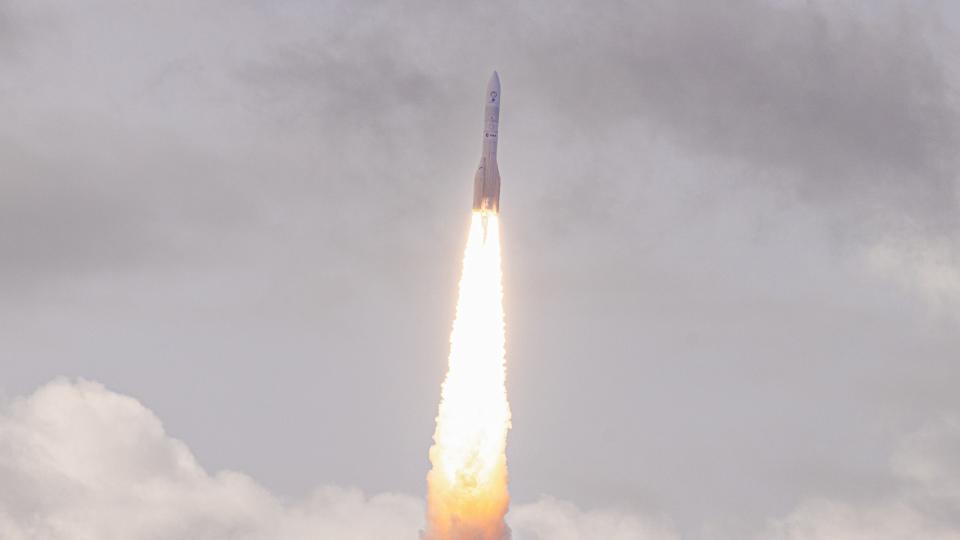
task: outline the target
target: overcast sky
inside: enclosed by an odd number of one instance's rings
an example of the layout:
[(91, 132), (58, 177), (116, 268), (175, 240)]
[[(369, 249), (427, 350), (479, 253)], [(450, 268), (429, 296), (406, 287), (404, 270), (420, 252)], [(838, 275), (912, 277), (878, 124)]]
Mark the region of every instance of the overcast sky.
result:
[[(508, 448), (516, 540), (701, 539), (960, 539), (960, 107), (960, 9), (948, 0), (739, 0), (731, 2), (498, 0), (479, 2), (0, 0), (0, 534), (15, 538), (149, 538), (237, 538), (236, 519), (259, 515), (242, 538), (413, 539), (422, 523), (422, 497), (481, 140), (483, 90), (493, 68), (501, 74), (500, 166), (509, 389), (514, 421)], [(152, 532), (99, 528), (117, 512), (118, 500), (151, 517)], [(146, 478), (165, 479), (167, 503), (152, 505), (122, 490)], [(326, 519), (337, 503), (353, 509), (342, 523)]]

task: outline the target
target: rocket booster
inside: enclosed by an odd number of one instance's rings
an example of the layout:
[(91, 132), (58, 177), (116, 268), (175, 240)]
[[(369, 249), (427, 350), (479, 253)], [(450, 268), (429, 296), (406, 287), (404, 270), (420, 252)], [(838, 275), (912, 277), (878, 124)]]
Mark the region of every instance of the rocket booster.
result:
[(475, 177), (473, 207), (473, 211), (499, 213), (500, 177), (497, 161), (497, 146), (501, 88), (498, 73), (494, 71), (487, 86), (484, 110), (485, 123), (484, 128), (482, 157)]

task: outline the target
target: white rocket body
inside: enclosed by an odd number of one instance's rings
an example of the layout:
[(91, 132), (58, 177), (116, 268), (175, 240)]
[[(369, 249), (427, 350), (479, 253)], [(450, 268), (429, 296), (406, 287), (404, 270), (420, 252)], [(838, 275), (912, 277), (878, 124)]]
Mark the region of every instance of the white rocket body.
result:
[(497, 161), (497, 146), (500, 103), (500, 81), (496, 70), (490, 80), (487, 87), (484, 111), (485, 122), (484, 127), (482, 157), (475, 178), (473, 206), (473, 211), (499, 213), (500, 177)]

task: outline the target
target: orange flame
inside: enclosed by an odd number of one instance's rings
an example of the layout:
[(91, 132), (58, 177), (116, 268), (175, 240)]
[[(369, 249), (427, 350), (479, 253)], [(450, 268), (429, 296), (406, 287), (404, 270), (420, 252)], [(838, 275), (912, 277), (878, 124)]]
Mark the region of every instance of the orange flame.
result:
[(505, 448), (507, 433), (510, 427), (510, 413), (505, 384), (505, 345), (498, 215), (474, 211), (465, 254), (455, 321), (452, 330), (448, 373), (443, 384), (433, 447), (429, 450), (432, 469), (428, 475), (428, 524), (422, 540), (506, 540), (511, 536), (504, 520), (509, 502)]

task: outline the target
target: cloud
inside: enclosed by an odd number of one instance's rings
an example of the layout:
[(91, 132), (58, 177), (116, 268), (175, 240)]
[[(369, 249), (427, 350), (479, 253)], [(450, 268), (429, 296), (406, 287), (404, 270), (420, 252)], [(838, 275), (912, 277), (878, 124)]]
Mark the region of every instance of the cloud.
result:
[(804, 501), (784, 519), (778, 520), (762, 538), (768, 540), (953, 540), (960, 539), (960, 453), (960, 423), (953, 417), (930, 422), (904, 439), (891, 461), (891, 474), (901, 481), (896, 492), (864, 500), (852, 501), (824, 498), (812, 498)]
[(288, 506), (241, 473), (226, 471), (211, 475), (202, 470), (185, 444), (166, 435), (159, 419), (134, 399), (114, 393), (95, 383), (57, 381), (44, 386), (28, 397), (14, 402), (0, 420), (0, 535), (6, 539), (174, 539), (178, 538), (239, 539), (297, 538), (388, 539), (414, 538), (423, 513), (421, 502), (411, 497), (389, 494), (368, 498), (354, 490), (325, 487), (304, 500)]
[[(262, 6), (222, 2), (194, 5), (185, 1), (134, 9), (121, 2), (103, 0), (92, 10), (75, 10), (69, 2), (6, 0), (0, 4), (0, 29), (22, 41), (15, 59), (0, 62), (5, 174), (1, 184), (0, 254), (38, 272), (17, 271), (25, 279), (64, 269), (77, 271), (145, 260), (184, 238), (177, 232), (185, 226), (197, 234), (210, 224), (240, 215), (247, 224), (269, 215), (275, 202), (288, 214), (297, 201), (323, 199), (328, 214), (368, 212), (385, 219), (415, 204), (429, 207), (437, 179), (461, 170), (475, 140), (462, 142), (461, 126), (475, 125), (475, 110), (463, 101), (471, 85), (481, 87), (490, 63), (505, 69), (506, 90), (516, 97), (503, 135), (530, 148), (537, 141), (569, 157), (530, 165), (554, 196), (572, 190), (559, 214), (582, 212), (586, 204), (576, 185), (603, 203), (636, 180), (628, 171), (606, 171), (604, 163), (632, 157), (655, 136), (664, 135), (681, 145), (684, 162), (715, 154), (744, 166), (743, 176), (795, 187), (804, 200), (870, 213), (879, 209), (937, 223), (954, 216), (958, 121), (943, 52), (930, 43), (938, 13), (934, 7), (876, 8), (874, 16), (830, 4), (741, 0), (733, 6), (659, 1), (615, 2), (602, 11), (582, 2), (472, 3), (449, 10), (428, 1), (392, 5)], [(717, 168), (701, 163), (711, 177)], [(370, 234), (356, 226), (358, 239)]]
[[(384, 494), (368, 497), (357, 490), (322, 486), (303, 500), (290, 503), (280, 500), (243, 473), (223, 471), (211, 475), (202, 469), (186, 445), (166, 434), (159, 419), (135, 399), (109, 391), (95, 382), (58, 380), (47, 384), (29, 396), (13, 401), (0, 415), (0, 538), (7, 540), (139, 540), (186, 539), (289, 540), (315, 538), (346, 540), (395, 540), (416, 538), (424, 518), (424, 506), (420, 498), (398, 494)], [(615, 512), (584, 512), (567, 503), (548, 498), (530, 505), (518, 505), (512, 518), (516, 540), (669, 539), (674, 537), (665, 527), (651, 526), (635, 515)]]
[[(619, 2), (607, 9), (555, 9), (534, 5), (510, 35), (524, 35), (536, 60), (523, 68), (553, 89), (542, 93), (575, 132), (591, 134), (577, 144), (586, 145), (619, 124), (639, 124), (682, 143), (691, 155), (716, 154), (745, 165), (744, 177), (791, 187), (806, 201), (869, 213), (879, 208), (927, 221), (946, 221), (956, 207), (956, 161), (953, 157), (960, 125), (952, 96), (954, 85), (946, 69), (948, 54), (934, 44), (940, 34), (936, 7), (929, 3), (874, 2), (864, 10), (851, 3), (742, 0), (730, 4), (661, 2)], [(616, 147), (633, 148), (646, 144), (639, 135), (617, 140)]]
[[(0, 535), (4, 540), (147, 540), (184, 539), (293, 540), (311, 538), (335, 538), (339, 540), (395, 540), (416, 538), (424, 518), (423, 500), (404, 494), (365, 495), (358, 490), (327, 486), (316, 489), (301, 501), (282, 501), (242, 473), (225, 470), (211, 475), (202, 468), (184, 443), (166, 434), (159, 418), (135, 399), (112, 392), (95, 382), (56, 380), (38, 389), (32, 395), (12, 401), (0, 414)], [(905, 438), (891, 460), (891, 472), (899, 481), (897, 490), (885, 496), (853, 501), (823, 497), (807, 498), (785, 517), (771, 522), (758, 540), (957, 540), (960, 536), (960, 422), (950, 417), (930, 423)], [(679, 537), (667, 520), (652, 519), (624, 510), (583, 510), (570, 503), (545, 496), (535, 503), (515, 505), (508, 517), (516, 540), (675, 540)]]
[(960, 539), (960, 530), (935, 520), (907, 504), (900, 501), (886, 502), (863, 506), (825, 500), (807, 502), (787, 518), (774, 527), (775, 532), (764, 537), (769, 540), (951, 540)]
[[(416, 493), (420, 471), (399, 466), (418, 459), (435, 410), (432, 394), (418, 390), (437, 383), (455, 269), (476, 149), (477, 96), (493, 66), (504, 75), (503, 163), (509, 258), (514, 401), (527, 409), (528, 428), (515, 436), (534, 450), (517, 456), (532, 463), (514, 484), (525, 498), (544, 490), (594, 506), (609, 500), (659, 500), (682, 525), (715, 514), (779, 515), (801, 495), (883, 474), (887, 448), (867, 427), (894, 409), (925, 416), (931, 407), (957, 407), (957, 333), (930, 331), (882, 284), (844, 273), (849, 249), (834, 250), (835, 237), (863, 239), (871, 267), (940, 304), (960, 298), (955, 220), (957, 121), (951, 66), (957, 38), (939, 36), (936, 2), (799, 0), (713, 2), (611, 1), (601, 11), (585, 1), (465, 2), (164, 2), (0, 0), (0, 323), (1, 356), (23, 358), (4, 373), (5, 384), (21, 394), (55, 374), (82, 374), (148, 397), (210, 463), (241, 463), (276, 492), (304, 492), (312, 448), (320, 447), (322, 476), (377, 492), (401, 486)], [(337, 438), (359, 440), (356, 445), (327, 444), (298, 425), (320, 416)], [(298, 422), (279, 423), (254, 402), (236, 406), (267, 380), (262, 396)], [(361, 382), (374, 390), (349, 419), (334, 412)], [(387, 429), (401, 451), (383, 458), (378, 435)], [(596, 476), (587, 478), (565, 463), (597, 462)], [(893, 237), (905, 220), (923, 224), (904, 238)], [(158, 380), (181, 384), (185, 396), (163, 392)], [(293, 509), (267, 494), (285, 523)], [(760, 487), (742, 483), (743, 471), (767, 479)], [(675, 402), (693, 381), (699, 389), (688, 403)], [(203, 426), (219, 419), (232, 429), (206, 433)], [(210, 491), (223, 481), (201, 471)], [(250, 446), (235, 443), (254, 424)], [(732, 466), (715, 471), (716, 451)], [(812, 469), (778, 465), (808, 460)]]
[(925, 237), (919, 234), (913, 234), (908, 236), (890, 236), (865, 249), (865, 260), (869, 269), (881, 275), (895, 280), (909, 290), (915, 291), (937, 310), (960, 320), (960, 246), (960, 242), (944, 236), (935, 236)]
[(667, 524), (641, 518), (628, 512), (608, 510), (582, 511), (572, 504), (546, 497), (538, 502), (520, 506), (511, 511), (510, 521), (516, 540), (578, 540), (582, 539), (625, 540), (644, 539), (648, 540), (671, 539), (677, 536)]
[(905, 438), (892, 460), (892, 467), (895, 474), (906, 481), (912, 492), (922, 497), (951, 503), (960, 509), (960, 418), (953, 416), (947, 416), (937, 421), (931, 422)]

